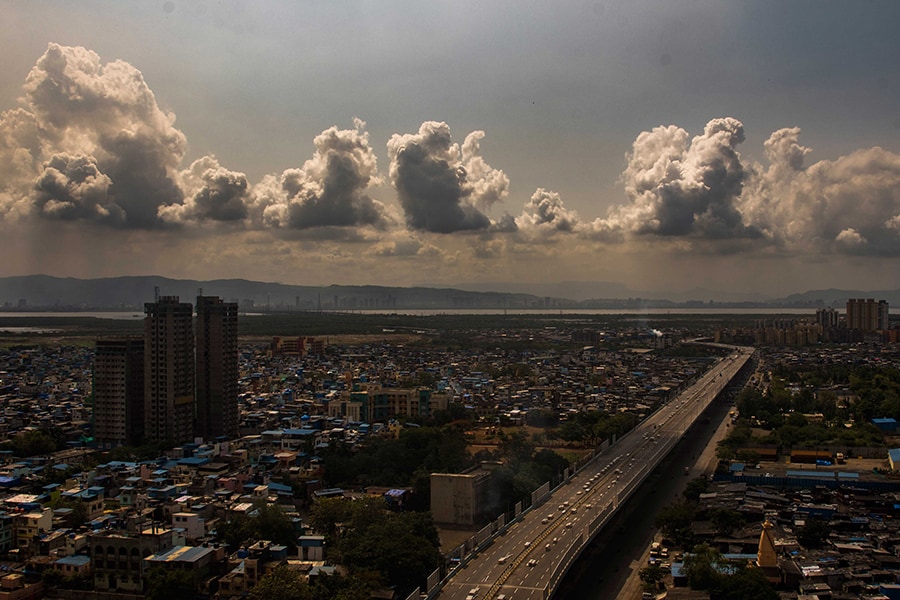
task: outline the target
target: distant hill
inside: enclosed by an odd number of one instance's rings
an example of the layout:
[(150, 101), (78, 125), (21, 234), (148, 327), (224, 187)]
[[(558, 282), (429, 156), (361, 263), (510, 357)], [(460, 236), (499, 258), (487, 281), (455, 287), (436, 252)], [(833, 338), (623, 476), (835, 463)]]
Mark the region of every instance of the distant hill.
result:
[[(738, 308), (844, 306), (848, 298), (873, 298), (887, 301), (894, 306), (900, 306), (900, 289), (871, 292), (835, 289), (812, 291), (776, 299), (742, 298), (736, 295), (722, 296), (708, 290), (697, 290), (668, 299), (650, 293), (635, 292), (620, 284), (579, 282), (542, 287), (501, 283), (493, 284), (504, 291), (489, 290), (485, 284), (477, 284), (478, 290), (434, 287), (331, 286), (304, 286), (234, 279), (204, 281), (172, 279), (158, 276), (130, 276), (96, 279), (61, 278), (44, 275), (31, 275), (0, 278), (0, 309), (55, 310), (118, 310), (142, 312), (144, 303), (152, 301), (156, 287), (161, 295), (174, 296), (193, 302), (198, 293), (218, 296), (228, 301), (238, 302), (243, 310), (302, 310), (533, 309), (618, 308), (625, 309), (691, 307), (733, 307)], [(574, 299), (553, 295), (573, 291)]]
[(203, 281), (170, 279), (158, 276), (130, 276), (87, 280), (39, 275), (0, 278), (0, 305), (8, 310), (23, 306), (29, 309), (46, 308), (60, 310), (112, 310), (143, 311), (143, 303), (153, 301), (156, 287), (161, 295), (178, 296), (183, 300), (192, 302), (200, 292), (240, 303), (242, 309), (302, 310), (400, 309), (485, 308), (558, 308), (561, 302), (569, 307), (577, 303), (570, 300), (551, 301), (528, 294), (465, 291), (461, 290), (419, 287), (406, 288), (373, 286), (302, 286), (237, 279)]
[(873, 291), (845, 290), (833, 289), (816, 290), (790, 295), (784, 298), (774, 300), (770, 302), (778, 302), (786, 305), (806, 303), (807, 304), (820, 303), (824, 306), (839, 308), (845, 307), (847, 300), (857, 298), (871, 298), (877, 300), (885, 300), (893, 307), (900, 307), (900, 289)]

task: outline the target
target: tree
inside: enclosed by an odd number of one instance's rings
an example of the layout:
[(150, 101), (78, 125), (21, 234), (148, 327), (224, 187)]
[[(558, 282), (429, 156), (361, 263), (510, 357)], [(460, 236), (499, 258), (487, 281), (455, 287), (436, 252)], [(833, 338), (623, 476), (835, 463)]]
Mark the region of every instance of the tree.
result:
[(664, 580), (665, 574), (658, 564), (654, 564), (639, 570), (639, 577), (645, 588), (652, 590), (658, 589), (660, 582)]
[(256, 503), (251, 521), (251, 529), (255, 532), (257, 539), (268, 540), (286, 546), (291, 549), (296, 548), (297, 540), (291, 520), (277, 504), (270, 504), (264, 500)]
[(730, 574), (719, 577), (715, 587), (709, 596), (715, 600), (777, 600), (781, 597), (773, 588), (761, 570), (747, 563), (731, 565)]
[(310, 587), (304, 579), (301, 573), (287, 566), (279, 566), (270, 573), (262, 577), (250, 591), (249, 600), (313, 600), (313, 595)]
[(710, 519), (719, 534), (725, 536), (729, 536), (737, 529), (743, 527), (744, 523), (744, 518), (742, 514), (734, 510), (728, 509), (721, 508), (710, 511)]
[(705, 544), (701, 544), (694, 547), (691, 553), (686, 556), (684, 562), (684, 571), (691, 589), (700, 590), (709, 590), (715, 588), (722, 575), (720, 570), (725, 563), (722, 554), (717, 550)]
[(709, 489), (709, 480), (705, 477), (698, 477), (688, 482), (682, 495), (687, 499), (693, 502), (698, 502), (701, 494), (706, 493)]
[(827, 523), (821, 519), (811, 518), (806, 521), (805, 525), (799, 528), (797, 532), (797, 539), (801, 546), (808, 549), (823, 547), (830, 533), (830, 529)]
[(217, 530), (217, 537), (223, 541), (232, 549), (239, 547), (250, 539), (267, 540), (296, 549), (296, 535), (290, 518), (275, 504), (270, 504), (263, 500), (255, 502), (253, 509), (248, 512), (250, 516), (244, 515), (238, 515), (218, 525)]
[(687, 500), (681, 500), (663, 507), (658, 513), (655, 524), (663, 533), (665, 537), (672, 540), (675, 544), (685, 548), (689, 547), (693, 536), (691, 527), (696, 511), (695, 505)]
[(16, 456), (25, 457), (52, 453), (57, 449), (54, 439), (40, 430), (29, 430), (18, 434), (11, 440), (10, 445), (11, 449)]
[(753, 450), (748, 449), (744, 448), (736, 451), (735, 456), (736, 460), (740, 461), (749, 465), (755, 465), (759, 463), (760, 457), (759, 453)]
[[(317, 501), (310, 513), (310, 521), (316, 529), (326, 532), (326, 544), (330, 557), (339, 556), (340, 561), (351, 566), (351, 576), (372, 579), (371, 573), (377, 573), (382, 580), (390, 585), (397, 586), (402, 596), (423, 583), (428, 574), (440, 565), (439, 536), (428, 513), (397, 513), (386, 511), (384, 503), (380, 498), (355, 501), (344, 499), (332, 499)], [(335, 526), (338, 522), (344, 524), (339, 535)]]
[(147, 577), (147, 588), (146, 599), (151, 600), (191, 600), (196, 597), (195, 584), (192, 572), (179, 569), (166, 569), (158, 567), (151, 570)]

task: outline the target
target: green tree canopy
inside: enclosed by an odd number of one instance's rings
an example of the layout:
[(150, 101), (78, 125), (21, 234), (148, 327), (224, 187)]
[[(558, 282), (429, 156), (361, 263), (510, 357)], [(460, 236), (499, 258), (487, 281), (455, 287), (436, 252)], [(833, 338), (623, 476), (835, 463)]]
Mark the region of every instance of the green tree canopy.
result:
[(166, 569), (157, 567), (152, 569), (147, 576), (147, 588), (146, 599), (151, 600), (191, 600), (196, 597), (195, 584), (192, 572), (179, 569)]
[(279, 566), (269, 573), (263, 576), (251, 590), (249, 596), (249, 600), (315, 600), (312, 591), (300, 572), (287, 566)]

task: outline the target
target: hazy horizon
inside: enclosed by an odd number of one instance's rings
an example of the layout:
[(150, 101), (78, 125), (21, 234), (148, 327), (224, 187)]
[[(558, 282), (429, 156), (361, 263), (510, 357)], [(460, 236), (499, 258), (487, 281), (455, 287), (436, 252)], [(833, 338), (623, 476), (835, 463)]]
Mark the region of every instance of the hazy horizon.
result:
[(86, 278), (152, 273), (180, 279), (244, 278), (300, 285), (473, 286), (502, 282), (549, 287), (558, 282), (613, 283), (635, 290), (706, 291), (763, 298), (828, 288), (875, 290), (894, 287), (900, 250), (900, 81), (896, 66), (900, 4), (886, 0), (865, 3), (700, 0), (696, 2), (471, 2), (397, 3), (178, 2), (114, 3), (91, 0), (70, 5), (42, 1), (5, 4), (0, 62), (0, 276), (38, 273)]

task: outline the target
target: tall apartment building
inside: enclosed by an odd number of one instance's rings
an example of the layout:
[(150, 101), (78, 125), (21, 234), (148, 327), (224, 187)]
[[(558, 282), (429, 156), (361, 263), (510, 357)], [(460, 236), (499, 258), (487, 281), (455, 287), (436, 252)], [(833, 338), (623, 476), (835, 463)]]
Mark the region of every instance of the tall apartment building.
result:
[(846, 320), (848, 329), (867, 331), (887, 331), (889, 328), (889, 306), (887, 302), (883, 300), (877, 301), (873, 299), (849, 299), (846, 305)]
[(839, 312), (833, 308), (820, 308), (816, 310), (816, 323), (824, 328), (822, 329), (836, 328), (839, 323)]
[(145, 354), (145, 434), (147, 441), (178, 444), (192, 440), (195, 411), (195, 398), (194, 394), (195, 376), (193, 321), (193, 306), (189, 303), (182, 303), (177, 296), (160, 296), (156, 302), (145, 304), (144, 334)]
[(236, 303), (223, 302), (220, 298), (212, 296), (197, 296), (196, 343), (196, 397), (197, 417), (195, 434), (207, 440), (222, 436), (237, 438), (239, 421), (238, 406), (238, 307)]
[(93, 368), (93, 435), (100, 448), (111, 448), (123, 445), (137, 445), (143, 442), (144, 428), (144, 383), (145, 379), (144, 364), (145, 340), (140, 336), (102, 338), (97, 340)]

